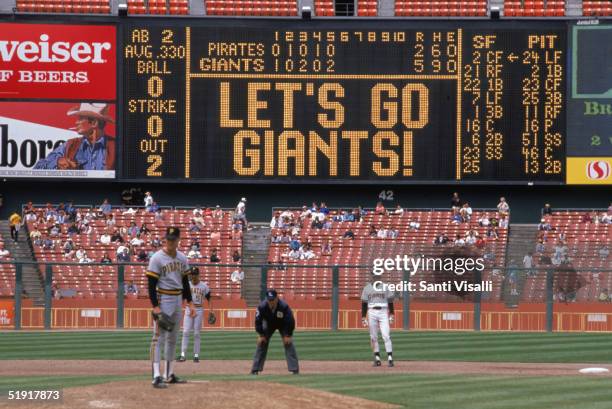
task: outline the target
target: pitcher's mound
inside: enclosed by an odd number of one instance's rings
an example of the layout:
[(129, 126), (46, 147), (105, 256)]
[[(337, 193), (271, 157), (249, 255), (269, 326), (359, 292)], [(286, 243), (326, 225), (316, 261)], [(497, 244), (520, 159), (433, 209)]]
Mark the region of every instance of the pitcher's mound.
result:
[[(375, 409), (394, 408), (398, 406), (321, 391), (280, 384), (255, 381), (199, 381), (178, 385), (170, 385), (165, 389), (155, 389), (146, 381), (129, 381), (108, 383), (92, 386), (68, 388), (64, 390), (62, 408), (71, 409), (140, 409), (197, 408), (204, 407), (208, 409), (228, 409), (261, 407), (288, 408), (303, 408), (310, 409), (322, 407), (332, 409), (338, 408)], [(20, 404), (19, 409), (39, 409), (43, 408), (58, 409), (58, 404), (42, 404), (39, 402), (30, 404)]]

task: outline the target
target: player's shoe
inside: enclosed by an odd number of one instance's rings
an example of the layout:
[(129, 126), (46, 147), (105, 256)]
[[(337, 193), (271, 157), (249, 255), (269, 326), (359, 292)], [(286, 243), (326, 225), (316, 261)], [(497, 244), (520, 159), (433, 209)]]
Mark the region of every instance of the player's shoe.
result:
[(381, 360), (375, 359), (373, 363), (373, 367), (380, 367), (381, 365)]
[(177, 360), (179, 362), (185, 362), (186, 360), (185, 356), (182, 355), (178, 357)]
[(294, 375), (299, 375), (299, 370), (293, 370), (291, 371), (290, 372)]
[(255, 370), (252, 370), (250, 373), (250, 375), (254, 375), (255, 376), (259, 375), (259, 371)]
[(161, 376), (157, 376), (159, 377), (155, 377), (152, 383), (152, 387), (160, 389), (167, 388), (167, 386), (164, 382)]
[(193, 362), (195, 363), (199, 363), (200, 362), (199, 357), (198, 358), (197, 356), (193, 358)]
[(393, 360), (389, 360), (388, 363), (388, 367), (394, 367), (394, 363)]
[(187, 383), (187, 381), (176, 376), (177, 375), (172, 374), (167, 378), (165, 382), (169, 384), (182, 384)]

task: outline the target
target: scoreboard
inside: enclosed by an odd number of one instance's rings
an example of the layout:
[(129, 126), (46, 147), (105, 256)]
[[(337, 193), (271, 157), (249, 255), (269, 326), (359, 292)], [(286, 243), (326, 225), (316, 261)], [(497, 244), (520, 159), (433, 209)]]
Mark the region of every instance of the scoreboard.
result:
[(350, 181), (362, 183), (477, 182), (535, 182), (564, 183), (566, 171), (566, 136), (567, 24), (563, 22), (540, 24), (518, 22), (401, 20), (378, 22), (367, 21), (208, 20), (134, 21), (122, 26), (123, 82), (123, 177), (129, 179), (190, 179), (206, 181), (321, 183)]

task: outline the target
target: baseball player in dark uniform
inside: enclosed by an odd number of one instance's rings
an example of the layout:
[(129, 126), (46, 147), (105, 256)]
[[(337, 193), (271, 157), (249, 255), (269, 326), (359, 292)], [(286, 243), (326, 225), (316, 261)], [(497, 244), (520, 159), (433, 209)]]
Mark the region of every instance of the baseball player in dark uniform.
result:
[(266, 291), (266, 299), (260, 303), (256, 311), (255, 324), (255, 329), (259, 336), (257, 342), (257, 347), (254, 358), (251, 374), (256, 375), (263, 370), (267, 354), (270, 339), (275, 331), (278, 330), (282, 338), (286, 358), (289, 371), (295, 374), (299, 374), (299, 364), (297, 355), (293, 341), (293, 334), (295, 327), (295, 320), (291, 309), (285, 301), (279, 299), (277, 293), (273, 288)]
[[(177, 250), (181, 231), (176, 227), (168, 227), (166, 232), (164, 248), (158, 251), (151, 257), (146, 274), (148, 278), (149, 297), (152, 305), (154, 318), (153, 337), (150, 350), (153, 369), (153, 388), (165, 388), (167, 383), (184, 383), (185, 381), (174, 375), (174, 360), (182, 309), (182, 299), (186, 300), (193, 318), (196, 312), (192, 299), (188, 276), (190, 271), (187, 258), (183, 253)], [(166, 361), (165, 372), (165, 384), (161, 374), (160, 363), (162, 350)]]

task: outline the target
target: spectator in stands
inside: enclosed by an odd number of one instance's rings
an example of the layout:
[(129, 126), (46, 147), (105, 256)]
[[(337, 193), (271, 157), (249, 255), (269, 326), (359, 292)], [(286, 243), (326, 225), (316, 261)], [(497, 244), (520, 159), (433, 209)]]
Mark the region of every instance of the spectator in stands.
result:
[(187, 257), (191, 259), (196, 258), (202, 258), (202, 255), (200, 249), (199, 243), (196, 244), (198, 245), (193, 245), (191, 246), (189, 251)]
[(137, 253), (136, 257), (137, 257), (136, 261), (139, 262), (144, 262), (148, 261), (149, 257), (147, 252), (146, 252), (144, 248), (140, 248)]
[(543, 239), (539, 239), (537, 244), (536, 245), (535, 252), (538, 254), (540, 254), (544, 252), (545, 250), (545, 245)]
[(234, 283), (240, 283), (244, 278), (244, 271), (237, 269), (232, 272), (230, 276), (230, 280)]
[(375, 214), (382, 215), (386, 215), (386, 211), (382, 201), (378, 201), (375, 208)]
[(465, 246), (466, 242), (465, 241), (461, 236), (460, 234), (456, 234), (455, 241), (454, 239), (453, 245), (456, 247), (461, 247)]
[(497, 206), (498, 212), (501, 214), (507, 214), (510, 212), (510, 208), (509, 205), (506, 200), (505, 197), (500, 197), (500, 200)]
[(44, 242), (42, 234), (41, 236), (37, 237), (33, 242), (34, 245), (40, 247), (42, 247)]
[(78, 245), (76, 251), (76, 256), (77, 260), (80, 260), (86, 256), (86, 253), (82, 246)]
[(488, 216), (487, 214), (483, 214), (478, 220), (478, 222), (479, 226), (483, 227), (487, 227), (490, 225), (490, 221)]
[(293, 235), (290, 242), (289, 243), (289, 248), (292, 250), (299, 250), (299, 249), (301, 246), (301, 244), (299, 239), (297, 235)]
[(153, 197), (150, 191), (146, 191), (145, 194), (143, 201), (144, 201), (145, 210), (148, 212), (151, 212), (151, 208), (155, 202)]
[(42, 247), (46, 250), (50, 250), (54, 249), (55, 245), (55, 242), (48, 236), (47, 236), (43, 239), (42, 243)]
[(460, 212), (461, 218), (463, 223), (469, 223), (471, 219), (473, 212), (472, 208), (470, 206), (467, 202), (461, 207)]
[(606, 260), (608, 257), (610, 253), (609, 249), (608, 248), (606, 245), (603, 245), (599, 250), (598, 252), (599, 256), (602, 260)]
[(388, 236), (388, 230), (383, 228), (379, 229), (377, 231), (376, 237), (379, 238), (387, 238)]
[(139, 232), (139, 229), (134, 221), (133, 220), (130, 224), (130, 225), (128, 228), (128, 235), (134, 237), (132, 236), (136, 236)]
[(458, 192), (454, 192), (451, 198), (451, 210), (457, 210), (461, 209), (463, 204), (459, 196)]
[(118, 251), (117, 256), (117, 261), (120, 262), (130, 262), (131, 260), (131, 256), (129, 250), (126, 246), (121, 245), (117, 250), (121, 249), (121, 251)]
[(533, 254), (532, 252), (528, 252), (523, 258), (523, 266), (526, 270), (526, 273), (531, 276), (534, 273), (532, 269), (534, 265)]
[(217, 205), (216, 204), (215, 209), (212, 214), (212, 217), (215, 219), (222, 219), (223, 217), (223, 212), (220, 206), (221, 205)]
[(63, 298), (62, 292), (59, 286), (56, 282), (53, 282), (52, 285), (51, 289), (52, 295), (53, 298), (58, 300)]
[(300, 221), (302, 221), (302, 222), (307, 219), (310, 218), (312, 212), (311, 211), (305, 204), (303, 207), (302, 205), (302, 210), (299, 216)]
[(437, 235), (434, 239), (434, 244), (437, 245), (442, 245), (446, 244), (450, 241), (446, 233), (444, 233)]
[(35, 209), (33, 205), (32, 201), (28, 201), (24, 206), (23, 209), (23, 213), (24, 215), (35, 212)]
[(203, 214), (205, 218), (209, 218), (209, 219), (213, 217), (213, 210), (208, 207), (204, 209), (204, 213)]
[(538, 230), (543, 231), (548, 231), (552, 230), (550, 223), (545, 219), (543, 217), (538, 225)]
[(155, 213), (161, 210), (159, 205), (155, 202), (153, 202), (151, 206), (147, 208), (147, 211), (150, 213)]
[[(243, 227), (243, 225), (242, 220), (235, 220), (232, 227), (232, 239), (235, 240), (239, 240), (242, 238), (244, 225)], [(219, 231), (219, 235), (220, 237), (220, 233)]]
[(158, 208), (154, 213), (154, 218), (155, 222), (159, 222), (164, 220), (164, 216), (162, 212), (161, 208)]
[(499, 237), (497, 227), (489, 226), (487, 229), (486, 233), (486, 237), (493, 240), (497, 240)]
[(100, 263), (107, 264), (111, 264), (112, 262), (112, 261), (109, 256), (107, 252), (106, 251), (100, 261)]
[(452, 223), (457, 224), (461, 223), (463, 220), (459, 209), (454, 208), (452, 211), (451, 220)]
[(64, 244), (63, 247), (64, 256), (67, 257), (72, 257), (72, 254), (75, 250), (75, 245), (71, 238), (68, 238)]
[(205, 223), (204, 220), (204, 213), (199, 206), (197, 208), (193, 210), (193, 216), (191, 220), (192, 224), (195, 224), (200, 227), (203, 227)]
[(270, 228), (281, 228), (282, 226), (282, 224), (280, 216), (280, 212), (277, 211), (272, 217), (271, 221), (270, 222)]
[(121, 235), (118, 229), (115, 229), (113, 232), (112, 236), (111, 234), (111, 241), (115, 243), (123, 243), (124, 241), (123, 237)]
[(317, 217), (314, 217), (312, 222), (311, 224), (311, 228), (318, 229), (323, 229), (324, 225), (324, 224), (322, 220), (319, 216), (315, 216)]
[(331, 255), (332, 253), (332, 245), (331, 240), (327, 240), (324, 244), (322, 244), (321, 250), (321, 254), (325, 256)]
[(567, 247), (562, 241), (558, 240), (554, 248), (554, 256), (562, 259), (567, 255), (568, 249)]
[(420, 221), (417, 217), (417, 219), (411, 219), (411, 221), (409, 223), (409, 229), (413, 230), (417, 230), (419, 229), (421, 224), (420, 225)]
[(304, 245), (306, 246), (302, 246), (299, 250), (299, 258), (303, 260), (307, 260), (314, 259), (316, 256), (309, 245)]
[(31, 240), (33, 241), (41, 236), (41, 232), (39, 230), (37, 226), (35, 227), (34, 227), (32, 231), (31, 231), (29, 235)]
[(475, 245), (475, 242), (476, 244), (478, 234), (473, 230), (470, 230), (466, 233), (465, 238), (465, 243), (468, 245)]
[(130, 242), (131, 245), (137, 247), (141, 246), (144, 244), (144, 240), (141, 237), (139, 232)]
[(234, 263), (239, 263), (241, 260), (241, 256), (237, 249), (236, 249), (232, 255), (232, 259)]
[(139, 229), (139, 233), (142, 235), (147, 235), (151, 234), (151, 232), (149, 228), (147, 227), (146, 223), (143, 222)]
[(378, 235), (378, 230), (374, 225), (370, 225), (369, 227), (368, 236), (371, 237), (377, 237)]
[(347, 238), (351, 240), (353, 240), (355, 239), (355, 235), (353, 231), (349, 229), (343, 234), (342, 238)]
[(359, 222), (361, 222), (364, 215), (364, 214), (360, 205), (358, 208), (354, 209), (353, 210), (352, 214), (353, 214), (354, 221)]
[(18, 242), (18, 238), (19, 232), (21, 228), (22, 222), (22, 218), (17, 212), (13, 212), (9, 217), (10, 235), (14, 242)]
[[(212, 240), (219, 241), (221, 238), (221, 232), (219, 227), (216, 227), (214, 231), (212, 233), (211, 231), (210, 238)], [(241, 224), (239, 223), (237, 224), (240, 224), (240, 230), (241, 228)]]
[(475, 246), (476, 248), (481, 249), (485, 248), (486, 244), (486, 242), (483, 237), (479, 237), (476, 239)]
[(281, 235), (276, 233), (275, 233), (271, 235), (271, 240), (270, 238), (271, 243), (275, 244), (277, 243), (281, 243)]
[(287, 230), (283, 230), (281, 238), (280, 237), (280, 242), (283, 243), (290, 243), (291, 239)]
[(64, 224), (66, 222), (65, 211), (61, 210), (62, 211), (59, 211), (56, 218), (56, 222), (60, 224)]
[(124, 295), (131, 295), (129, 294), (137, 295), (138, 293), (138, 289), (133, 280), (128, 281), (130, 282), (125, 282), (124, 285)]
[(33, 222), (37, 220), (37, 215), (35, 211), (34, 210), (26, 211), (28, 210), (24, 211), (25, 217), (24, 217), (26, 222)]
[(397, 204), (395, 209), (393, 212), (389, 212), (389, 215), (394, 215), (401, 216), (404, 214), (404, 210), (401, 206), (400, 204)]
[(553, 214), (553, 211), (550, 204), (546, 203), (542, 209), (541, 211), (541, 215), (544, 217), (545, 216), (549, 216)]
[(591, 223), (593, 222), (592, 213), (584, 213), (581, 218), (581, 222), (584, 223)]
[(105, 216), (109, 216), (107, 215), (111, 214), (112, 208), (108, 200), (109, 199), (104, 199), (102, 204), (99, 207), (98, 211), (104, 215)]
[(190, 223), (189, 228), (188, 227), (189, 232), (200, 232), (201, 230), (197, 223), (196, 223), (195, 219), (192, 219)]
[(603, 224), (612, 224), (612, 216), (605, 212), (602, 212), (600, 215), (600, 222)]
[(9, 258), (10, 253), (6, 248), (5, 250), (5, 246), (3, 242), (0, 242), (0, 257), (1, 259), (5, 259)]
[(500, 214), (499, 227), (503, 229), (507, 229), (509, 226), (509, 220), (506, 214)]
[(319, 207), (319, 212), (322, 213), (326, 216), (328, 216), (330, 212), (330, 211), (327, 206), (325, 202), (321, 202), (320, 209)]
[(115, 226), (116, 225), (116, 221), (113, 214), (112, 213), (106, 216), (106, 222), (105, 220), (106, 227), (111, 228)]
[(603, 288), (598, 297), (598, 301), (601, 302), (606, 302), (606, 303), (611, 301), (610, 299), (610, 295), (607, 288)]
[(161, 240), (159, 236), (157, 235), (152, 239), (151, 244), (151, 246), (155, 249), (159, 248), (161, 245)]
[(213, 263), (217, 263), (221, 261), (217, 253), (217, 249), (216, 248), (212, 250), (210, 257), (210, 262)]
[(248, 229), (248, 222), (246, 216), (246, 204), (247, 200), (244, 196), (237, 205), (235, 209), (234, 218), (234, 220), (238, 220), (241, 221), (244, 226), (244, 227)]
[(137, 212), (138, 211), (131, 207), (126, 210), (122, 212), (122, 215), (126, 215), (131, 216), (135, 215)]

